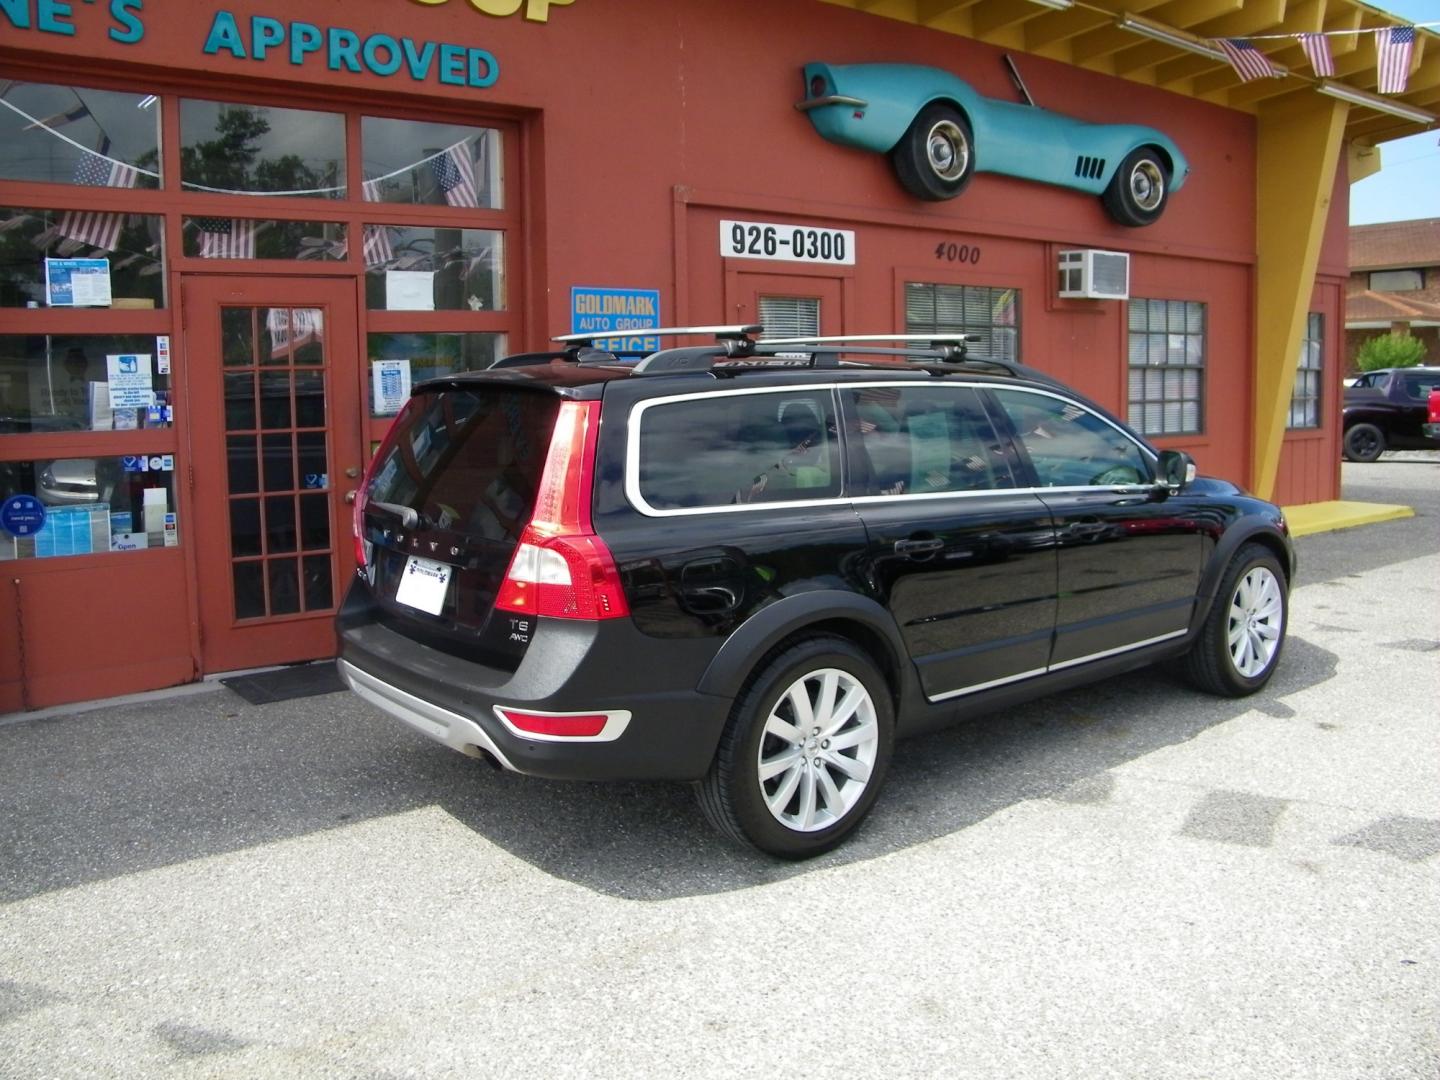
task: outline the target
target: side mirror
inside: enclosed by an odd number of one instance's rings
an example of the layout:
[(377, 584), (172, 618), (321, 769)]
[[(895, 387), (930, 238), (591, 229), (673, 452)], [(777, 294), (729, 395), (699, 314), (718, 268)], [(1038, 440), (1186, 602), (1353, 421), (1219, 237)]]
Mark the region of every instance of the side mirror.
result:
[(1186, 451), (1166, 450), (1160, 453), (1157, 465), (1158, 480), (1174, 494), (1195, 480), (1197, 473), (1197, 467), (1193, 458)]

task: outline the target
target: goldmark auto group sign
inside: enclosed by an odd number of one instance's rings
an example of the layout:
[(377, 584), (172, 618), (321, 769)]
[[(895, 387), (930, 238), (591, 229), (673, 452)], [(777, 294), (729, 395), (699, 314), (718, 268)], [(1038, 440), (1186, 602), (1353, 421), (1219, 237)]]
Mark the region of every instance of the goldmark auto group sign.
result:
[[(574, 0), (456, 0), (457, 3), (467, 3), (477, 11), (483, 14), (498, 17), (506, 17), (514, 15), (524, 8), (524, 18), (531, 21), (548, 22), (550, 8), (570, 5)], [(451, 0), (411, 0), (413, 2), (429, 6), (440, 6)]]

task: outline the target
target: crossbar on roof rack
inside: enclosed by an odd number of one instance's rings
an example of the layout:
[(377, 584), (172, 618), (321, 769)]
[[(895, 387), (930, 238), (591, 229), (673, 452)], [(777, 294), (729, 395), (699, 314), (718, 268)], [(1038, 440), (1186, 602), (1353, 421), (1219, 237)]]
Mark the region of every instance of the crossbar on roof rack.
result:
[(551, 340), (567, 344), (582, 344), (619, 338), (697, 335), (712, 335), (721, 340), (747, 338), (764, 332), (762, 326), (745, 324), (683, 327), (640, 327), (619, 331), (600, 331), (556, 336)]

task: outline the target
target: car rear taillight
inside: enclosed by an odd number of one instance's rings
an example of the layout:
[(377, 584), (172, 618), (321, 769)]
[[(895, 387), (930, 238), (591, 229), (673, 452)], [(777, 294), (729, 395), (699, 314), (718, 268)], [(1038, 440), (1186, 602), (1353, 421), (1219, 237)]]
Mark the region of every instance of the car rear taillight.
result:
[(364, 538), (364, 517), (370, 483), (378, 463), (388, 452), (393, 442), (398, 425), (407, 416), (410, 406), (408, 401), (395, 417), (376, 451), (372, 456), (354, 493), (352, 519), (352, 531), (354, 539), (354, 552), (357, 569), (364, 570), (369, 562), (370, 543)]
[(1428, 407), (1427, 405), (1428, 417), (1427, 422), (1432, 423), (1440, 423), (1440, 389), (1432, 389), (1428, 396)]
[(614, 561), (605, 545), (592, 530), (590, 513), (600, 402), (564, 402), (560, 405), (536, 497), (532, 519), (523, 531), (494, 606), (513, 613), (568, 619), (603, 619), (627, 616), (629, 612)]

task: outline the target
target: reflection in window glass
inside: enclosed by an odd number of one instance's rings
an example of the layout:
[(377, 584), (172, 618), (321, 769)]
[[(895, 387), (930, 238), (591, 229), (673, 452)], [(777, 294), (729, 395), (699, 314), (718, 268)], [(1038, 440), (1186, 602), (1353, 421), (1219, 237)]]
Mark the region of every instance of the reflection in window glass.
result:
[(1288, 427), (1292, 429), (1311, 429), (1320, 427), (1320, 405), (1322, 392), (1323, 352), (1323, 317), (1321, 313), (1312, 312), (1307, 315), (1306, 332), (1301, 344), (1290, 407)]
[(644, 412), (640, 430), (639, 485), (644, 498), (653, 508), (672, 509), (831, 498), (839, 495), (840, 479), (835, 421), (828, 392), (797, 389), (793, 392), (728, 396), (653, 406)]
[(175, 466), (173, 454), (141, 455), (136, 456), (0, 462), (0, 502), (19, 495), (18, 510), (7, 517), (9, 528), (0, 528), (0, 560), (71, 556), (175, 546), (179, 543), (173, 482)]
[(369, 202), (441, 205), (474, 209), (496, 209), (503, 208), (501, 140), (500, 131), (456, 125), (365, 117), (362, 121), (362, 150), (365, 172), (362, 197)]
[[(157, 338), (153, 335), (0, 335), (0, 434), (62, 432), (170, 427), (172, 418), (170, 375), (157, 372)], [(112, 368), (133, 399), (136, 385), (146, 400), (143, 405), (118, 407), (112, 404), (110, 381)]]
[(995, 394), (1012, 423), (1036, 473), (1041, 487), (1123, 486), (1149, 482), (1151, 472), (1137, 444), (1112, 425), (1075, 404), (1046, 395), (1012, 390), (995, 390)]
[(906, 286), (906, 333), (970, 334), (978, 337), (968, 345), (969, 354), (977, 357), (1011, 361), (1019, 361), (1019, 290), (980, 286), (933, 284), (909, 282)]
[(344, 117), (340, 114), (186, 99), (181, 102), (181, 181), (188, 190), (226, 194), (265, 194), (336, 199), (346, 196)]
[(0, 207), (0, 307), (45, 306), (44, 258), (108, 258), (111, 277), (112, 307), (151, 308), (165, 307), (163, 243), (163, 218), (156, 216)]
[(96, 90), (91, 88), (0, 80), (0, 179), (128, 188), (155, 188), (159, 186), (159, 140), (161, 104), (154, 95)]
[(367, 305), (371, 310), (459, 310), (488, 311), (503, 310), (506, 305), (502, 232), (466, 229), (364, 225), (362, 247), (367, 270), (366, 283)]
[(222, 217), (185, 217), (183, 223), (184, 255), (206, 259), (271, 259), (337, 261), (345, 259), (347, 253), (346, 228), (343, 223), (245, 219)]
[(369, 388), (371, 416), (386, 416), (395, 414), (411, 386), (425, 380), (457, 372), (485, 370), (507, 353), (506, 335), (495, 333), (371, 333), (368, 337), (370, 368)]

